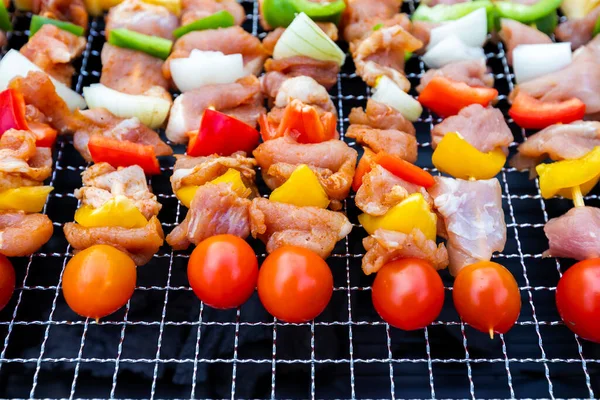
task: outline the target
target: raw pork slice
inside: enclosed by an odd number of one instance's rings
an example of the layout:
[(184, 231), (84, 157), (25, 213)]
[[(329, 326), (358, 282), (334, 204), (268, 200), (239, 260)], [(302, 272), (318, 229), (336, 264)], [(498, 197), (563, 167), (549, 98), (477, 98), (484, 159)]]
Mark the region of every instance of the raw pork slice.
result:
[(582, 260), (600, 257), (600, 209), (588, 206), (571, 208), (565, 215), (549, 220), (545, 225), (544, 230), (549, 242), (549, 249), (544, 252), (544, 256), (567, 258), (572, 258), (578, 260)]
[(420, 93), (434, 77), (441, 76), (457, 82), (462, 82), (474, 87), (493, 87), (494, 83), (494, 76), (489, 72), (484, 60), (474, 60), (460, 61), (448, 64), (439, 69), (429, 69), (422, 77), (420, 83), (416, 89)]
[(513, 51), (517, 46), (525, 44), (543, 44), (552, 43), (550, 37), (537, 29), (521, 23), (515, 20), (507, 19), (501, 19), (501, 28), (499, 35), (506, 47), (506, 54), (508, 63), (512, 66), (512, 57)]

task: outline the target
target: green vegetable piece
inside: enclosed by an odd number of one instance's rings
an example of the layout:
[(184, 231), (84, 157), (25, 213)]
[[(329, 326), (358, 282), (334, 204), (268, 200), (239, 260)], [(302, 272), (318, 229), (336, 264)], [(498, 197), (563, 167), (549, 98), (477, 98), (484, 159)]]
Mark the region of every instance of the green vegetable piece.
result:
[(535, 28), (544, 33), (548, 35), (552, 34), (556, 28), (558, 24), (558, 14), (554, 11), (547, 15), (537, 20), (532, 24)]
[(337, 0), (329, 2), (315, 2), (308, 0), (264, 0), (262, 3), (262, 14), (266, 22), (272, 27), (287, 27), (294, 19), (297, 14), (303, 12), (314, 21), (331, 22), (338, 24), (342, 14), (346, 7), (345, 0)]
[(164, 60), (169, 56), (173, 42), (170, 40), (159, 37), (146, 35), (137, 32), (122, 28), (110, 30), (108, 42), (113, 45), (123, 48), (127, 48), (144, 52), (153, 56)]
[(488, 13), (495, 7), (490, 0), (475, 0), (470, 2), (459, 3), (451, 5), (443, 4), (439, 4), (433, 7), (430, 7), (424, 4), (420, 4), (415, 11), (412, 17), (412, 20), (417, 21), (442, 22), (454, 20), (461, 18), (480, 8), (486, 8)]
[(599, 32), (600, 34), (600, 16), (596, 21), (595, 25), (594, 26), (593, 33), (593, 37), (595, 37)]
[(381, 23), (377, 24), (372, 28), (373, 31), (377, 31), (383, 27), (383, 24)]
[(179, 38), (190, 32), (202, 30), (230, 27), (235, 24), (234, 17), (228, 11), (222, 10), (206, 17), (197, 20), (189, 24), (180, 27), (173, 31), (173, 35), (177, 38)]
[(68, 22), (58, 20), (44, 17), (37, 15), (33, 15), (30, 26), (30, 37), (33, 37), (38, 30), (45, 24), (50, 24), (55, 26), (63, 30), (74, 34), (77, 36), (83, 36), (86, 30), (82, 27)]
[(0, 29), (6, 32), (14, 30), (12, 25), (10, 16), (5, 6), (3, 1), (0, 1)]
[(405, 52), (404, 55), (404, 59), (406, 63), (410, 58), (411, 60), (413, 53), (414, 52)]
[(536, 3), (531, 5), (528, 5), (506, 1), (499, 1), (494, 3), (500, 17), (512, 19), (527, 24), (533, 23), (554, 11), (561, 5), (562, 0), (541, 0)]

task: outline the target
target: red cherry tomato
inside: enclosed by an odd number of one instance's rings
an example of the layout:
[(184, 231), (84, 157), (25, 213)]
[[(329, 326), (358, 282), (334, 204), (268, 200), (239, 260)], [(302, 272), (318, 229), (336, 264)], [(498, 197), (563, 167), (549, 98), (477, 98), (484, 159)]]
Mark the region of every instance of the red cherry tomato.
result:
[(559, 282), (556, 291), (556, 300), (558, 311), (566, 326), (570, 328), (573, 332), (585, 339), (595, 342), (600, 343), (600, 259), (596, 258), (579, 262), (568, 269)]
[(258, 274), (258, 264), (256, 256), (251, 246), (245, 240), (233, 235), (225, 234), (211, 237), (203, 241), (195, 248), (190, 257), (188, 265), (188, 277), (191, 287), (198, 298), (211, 307), (222, 309), (233, 308), (240, 306), (251, 296), (256, 286)]
[(464, 321), (479, 331), (489, 333), (492, 337), (494, 332), (499, 333), (506, 333), (515, 323), (520, 313), (521, 303), (519, 288), (512, 274), (500, 264), (488, 261), (483, 261), (465, 267), (461, 270), (455, 280), (453, 291), (453, 297), (455, 308)]
[(405, 330), (413, 330), (423, 328), (433, 322), (440, 312), (444, 302), (444, 288), (441, 278), (435, 269), (426, 261), (414, 258), (407, 258), (393, 261), (385, 265), (378, 271), (372, 287), (372, 298), (375, 309), (384, 320), (394, 327)]
[(15, 272), (13, 267), (11, 263), (8, 258), (3, 255), (0, 255), (0, 311), (6, 306), (10, 299), (14, 291), (15, 287)]
[(327, 263), (316, 254), (304, 248), (293, 246), (284, 246), (274, 251), (266, 258), (261, 267), (258, 280), (258, 293), (262, 303), (269, 313), (281, 320), (294, 323), (304, 322), (314, 319), (324, 310), (332, 296), (333, 288), (333, 278)]

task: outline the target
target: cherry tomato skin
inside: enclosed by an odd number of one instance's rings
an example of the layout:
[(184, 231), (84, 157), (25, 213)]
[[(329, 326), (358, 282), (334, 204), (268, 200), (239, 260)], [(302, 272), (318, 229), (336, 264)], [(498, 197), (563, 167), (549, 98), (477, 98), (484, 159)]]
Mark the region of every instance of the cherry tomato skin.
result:
[(9, 259), (3, 255), (0, 255), (0, 311), (7, 305), (11, 298), (15, 288), (15, 281), (16, 283), (15, 272), (13, 266)]
[(482, 261), (465, 267), (461, 270), (455, 280), (453, 291), (453, 299), (455, 307), (462, 320), (481, 332), (490, 333), (505, 333), (514, 325), (520, 313), (521, 303), (519, 288), (512, 274), (500, 264), (488, 261)]
[(556, 291), (556, 302), (558, 311), (566, 326), (570, 328), (573, 332), (585, 339), (598, 343), (600, 343), (600, 259), (589, 259), (578, 263), (569, 268), (559, 281)]
[(265, 260), (260, 269), (258, 281), (258, 292), (261, 302), (270, 314), (283, 321), (294, 323), (306, 322), (315, 318), (325, 309), (331, 298), (333, 291), (333, 277), (327, 263), (317, 255), (309, 250), (294, 246), (284, 246), (271, 253)]
[(74, 312), (82, 316), (97, 319), (104, 317), (116, 311), (126, 304), (133, 294), (135, 288), (137, 273), (135, 263), (127, 254), (111, 246), (105, 245), (94, 245), (76, 254), (68, 263), (64, 271), (62, 283), (64, 296), (67, 303)]
[(441, 278), (435, 269), (426, 261), (414, 258), (406, 258), (393, 261), (385, 265), (378, 271), (372, 287), (372, 299), (374, 307), (380, 316), (391, 325), (402, 330), (410, 330), (421, 329), (432, 323), (441, 311), (444, 301), (444, 288)]
[(211, 237), (203, 241), (195, 248), (190, 257), (188, 265), (188, 277), (191, 287), (198, 298), (206, 304), (214, 308), (223, 309), (234, 308), (240, 306), (251, 296), (255, 289), (258, 275), (258, 261), (252, 248), (245, 240), (233, 235), (225, 234)]

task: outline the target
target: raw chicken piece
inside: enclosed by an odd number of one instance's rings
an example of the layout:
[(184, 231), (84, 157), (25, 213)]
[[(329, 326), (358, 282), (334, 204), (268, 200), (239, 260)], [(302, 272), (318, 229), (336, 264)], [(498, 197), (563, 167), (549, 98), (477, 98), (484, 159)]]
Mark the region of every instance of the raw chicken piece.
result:
[(246, 14), (242, 5), (235, 0), (182, 0), (182, 4), (181, 25), (187, 25), (197, 20), (208, 16), (220, 11), (224, 10), (232, 14), (236, 25), (241, 25), (246, 19)]
[[(268, 54), (272, 55), (275, 47), (282, 34), (284, 33), (286, 28), (279, 27), (274, 30), (268, 33), (266, 37), (263, 40), (263, 45)], [(328, 37), (334, 41), (338, 41), (338, 30), (336, 25), (330, 22), (315, 22), (324, 32)]]
[(26, 214), (23, 212), (10, 212), (2, 211), (0, 214), (0, 253), (8, 257), (21, 257), (30, 255), (35, 252), (47, 242), (51, 237), (53, 233), (53, 227), (52, 222), (46, 215), (37, 213), (33, 214)]
[(87, 29), (88, 25), (88, 14), (85, 7), (84, 0), (32, 0), (32, 10), (33, 14), (38, 14), (45, 17), (71, 22)]
[(147, 35), (157, 36), (172, 40), (174, 39), (173, 32), (179, 25), (178, 18), (164, 7), (143, 2), (139, 0), (126, 0), (110, 9), (106, 19), (106, 24), (105, 31), (107, 39), (113, 29), (123, 28), (138, 32)]
[(239, 152), (227, 157), (213, 155), (206, 157), (192, 157), (184, 155), (175, 155), (176, 161), (171, 181), (173, 192), (175, 192), (183, 186), (200, 186), (222, 175), (232, 168), (240, 172), (243, 181), (245, 185), (253, 190), (253, 192), (258, 193), (254, 183), (256, 174), (254, 168), (257, 164), (255, 159), (246, 157), (245, 152)]
[(430, 39), (431, 30), (443, 24), (439, 22), (421, 21), (412, 21), (412, 25), (410, 29), (410, 32), (414, 37), (418, 39), (423, 43), (423, 48), (416, 52), (419, 54), (424, 52), (424, 49), (426, 49), (429, 43)]
[(327, 258), (331, 253), (336, 243), (348, 235), (352, 229), (352, 225), (344, 214), (315, 207), (300, 207), (289, 204), (275, 202), (262, 198), (255, 198), (250, 207), (250, 223), (252, 236), (260, 239), (266, 243), (267, 252), (271, 253), (278, 248), (287, 245), (292, 245), (306, 248), (314, 252), (323, 258)]
[(406, 30), (410, 30), (411, 22), (408, 16), (403, 13), (398, 13), (389, 18), (372, 17), (365, 20), (358, 21), (345, 27), (344, 32), (344, 39), (348, 42), (353, 42), (364, 38), (372, 33), (374, 27), (379, 25), (383, 28), (399, 25)]
[(404, 132), (414, 136), (416, 132), (413, 124), (409, 121), (398, 111), (389, 106), (369, 98), (365, 111), (363, 111), (362, 107), (357, 107), (352, 109), (349, 116), (349, 121), (351, 125), (364, 125), (378, 129), (392, 129)]
[(278, 86), (269, 86), (268, 79), (264, 79), (270, 75), (266, 74), (261, 81), (261, 86), (264, 94), (274, 99), (274, 106), (278, 108), (285, 108), (292, 100), (297, 99), (308, 105), (317, 106), (325, 111), (336, 113), (335, 107), (326, 89), (311, 77), (307, 76), (299, 76), (291, 78), (284, 77)]
[(419, 258), (431, 263), (436, 270), (447, 268), (449, 262), (448, 257), (448, 252), (443, 244), (436, 245), (435, 241), (428, 240), (420, 230), (415, 229), (408, 235), (403, 233), (381, 229), (378, 229), (374, 234), (363, 239), (363, 245), (367, 251), (362, 260), (362, 266), (363, 272), (367, 275), (378, 272), (381, 267), (392, 260), (400, 258)]
[(94, 208), (98, 208), (117, 196), (125, 196), (133, 201), (135, 205), (147, 219), (158, 214), (162, 206), (157, 200), (156, 196), (151, 193), (147, 185), (146, 178), (142, 168), (136, 165), (124, 168), (115, 169), (107, 163), (99, 163), (91, 166), (82, 173), (82, 179), (83, 187), (74, 191), (75, 197), (80, 200), (82, 205), (88, 205)]
[(263, 63), (267, 56), (267, 53), (259, 39), (238, 26), (225, 28), (211, 29), (191, 32), (178, 39), (175, 43), (169, 57), (165, 62), (163, 66), (163, 74), (165, 78), (171, 79), (170, 65), (170, 61), (177, 58), (187, 58), (193, 49), (204, 51), (219, 51), (227, 55), (240, 53), (243, 57), (246, 73), (251, 74), (258, 75), (262, 69)]
[(450, 273), (455, 277), (463, 267), (479, 261), (490, 260), (494, 251), (503, 251), (506, 241), (506, 227), (502, 205), (502, 194), (500, 185), (497, 179), (469, 181), (445, 177), (435, 176), (436, 184), (428, 190), (434, 199), (434, 204), (443, 219), (448, 237), (446, 246), (448, 251)]
[(141, 228), (103, 227), (94, 227), (88, 228), (72, 222), (65, 224), (63, 229), (66, 239), (76, 251), (80, 251), (97, 244), (104, 244), (112, 246), (128, 254), (138, 266), (143, 265), (149, 262), (162, 245), (164, 240), (164, 234), (158, 218), (152, 217), (146, 226)]
[(343, 25), (345, 26), (372, 18), (388, 19), (393, 17), (399, 10), (402, 4), (402, 0), (381, 0), (377, 1), (367, 0), (346, 0), (347, 7), (343, 15)]
[(507, 19), (501, 19), (501, 28), (499, 35), (506, 47), (506, 54), (508, 63), (512, 66), (512, 57), (513, 51), (517, 46), (525, 44), (542, 44), (553, 43), (549, 36), (537, 29), (521, 23), (515, 20)]
[(549, 242), (549, 249), (542, 255), (549, 257), (572, 258), (578, 260), (582, 260), (600, 257), (600, 209), (588, 206), (571, 208), (565, 215), (549, 220), (545, 225), (544, 230)]
[(485, 108), (478, 104), (473, 104), (462, 109), (458, 115), (452, 116), (447, 118), (433, 128), (431, 133), (432, 137), (432, 147), (435, 149), (444, 136), (448, 133), (453, 132), (457, 132), (469, 143), (480, 151), (485, 153), (493, 150), (499, 147), (503, 149), (507, 152), (508, 147), (514, 140), (512, 133), (505, 121), (502, 113), (499, 109), (491, 107)]
[(249, 208), (251, 201), (246, 198), (241, 197), (232, 190), (231, 184), (225, 183), (214, 184), (209, 182), (201, 186), (197, 191), (192, 201), (191, 206), (183, 222), (175, 228), (167, 237), (167, 243), (175, 250), (183, 250), (188, 248), (190, 244), (197, 244), (209, 237), (220, 234), (231, 234), (245, 239), (250, 233)]
[(396, 205), (413, 193), (421, 193), (427, 202), (433, 205), (433, 200), (427, 191), (421, 186), (410, 183), (398, 177), (379, 165), (375, 165), (370, 172), (364, 175), (362, 183), (355, 197), (356, 206), (364, 212), (368, 214), (377, 216), (384, 215), (392, 207)]
[(157, 133), (143, 124), (136, 118), (123, 119), (115, 116), (102, 107), (78, 112), (81, 117), (81, 121), (74, 135), (73, 145), (87, 162), (93, 161), (88, 148), (88, 143), (91, 136), (96, 135), (100, 135), (124, 141), (153, 146), (156, 156), (162, 156), (171, 155), (173, 152), (172, 148), (162, 141)]
[(415, 136), (395, 129), (375, 129), (368, 126), (355, 124), (350, 126), (346, 134), (346, 138), (354, 138), (362, 145), (367, 146), (376, 153), (383, 151), (401, 158), (412, 163), (416, 162), (417, 156), (417, 142)]
[(255, 128), (259, 116), (265, 112), (259, 81), (255, 76), (250, 75), (240, 79), (234, 83), (226, 84), (206, 85), (199, 89), (186, 92), (178, 96), (175, 100), (171, 110), (166, 130), (167, 138), (176, 143), (184, 143), (188, 141), (187, 132), (198, 131), (204, 109), (211, 107), (238, 119)]
[(563, 42), (571, 42), (572, 49), (574, 50), (586, 44), (592, 39), (592, 35), (595, 23), (600, 15), (600, 6), (590, 11), (584, 18), (576, 19), (569, 19), (559, 24), (554, 33), (557, 39)]
[(531, 169), (546, 158), (556, 161), (567, 159), (574, 159), (582, 157), (595, 147), (600, 145), (600, 122), (592, 121), (576, 121), (569, 124), (560, 124), (552, 125), (531, 136), (524, 142), (519, 145), (517, 155), (511, 159), (510, 165), (520, 170)]
[(86, 44), (86, 39), (75, 35), (50, 24), (45, 24), (40, 28), (20, 50), (21, 53), (39, 67), (54, 78), (70, 87), (72, 77), (75, 71), (74, 67), (70, 63), (82, 54)]
[(51, 149), (47, 148), (36, 148), (36, 138), (34, 134), (28, 131), (22, 131), (10, 129), (4, 133), (0, 139), (0, 190), (15, 188), (26, 186), (37, 186), (42, 185), (43, 181), (51, 175), (52, 169), (52, 158)]
[(455, 62), (447, 65), (439, 69), (429, 69), (421, 78), (420, 84), (416, 88), (418, 92), (421, 92), (434, 77), (441, 76), (457, 82), (463, 82), (470, 86), (478, 87), (479, 86), (493, 87), (494, 83), (494, 77), (488, 70), (485, 61), (480, 59), (476, 60), (471, 60)]
[(253, 153), (256, 160), (262, 171), (263, 178), (269, 188), (274, 189), (282, 185), (299, 165), (307, 164), (316, 175), (327, 194), (332, 201), (330, 205), (331, 209), (341, 209), (341, 201), (348, 196), (354, 175), (357, 156), (357, 152), (341, 140), (332, 140), (315, 144), (300, 144), (287, 136), (263, 142)]
[(266, 60), (264, 67), (266, 73), (265, 80), (271, 74), (278, 73), (282, 74), (289, 78), (300, 76), (307, 76), (312, 78), (325, 88), (329, 89), (337, 82), (337, 78), (340, 68), (336, 62), (330, 61), (323, 61), (317, 60), (304, 56), (295, 56), (277, 60), (271, 59)]

